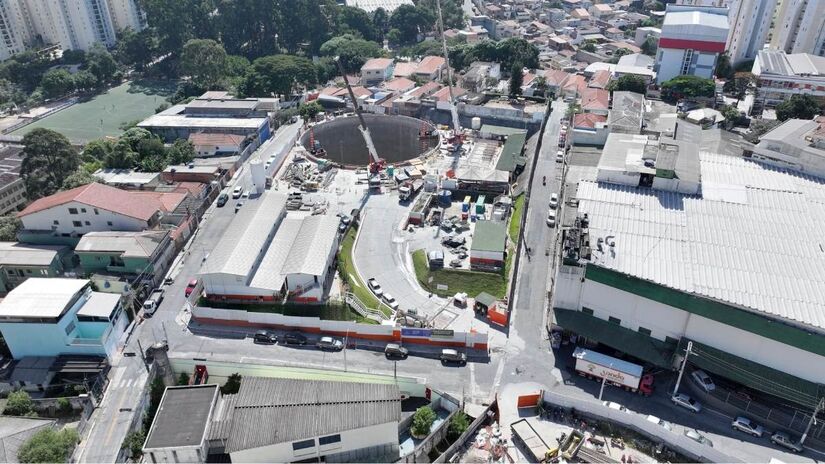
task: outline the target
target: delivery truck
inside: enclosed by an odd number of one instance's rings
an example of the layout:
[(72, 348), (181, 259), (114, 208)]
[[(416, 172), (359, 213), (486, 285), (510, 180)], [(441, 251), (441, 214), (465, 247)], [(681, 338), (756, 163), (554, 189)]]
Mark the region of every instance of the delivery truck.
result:
[(575, 361), (575, 369), (578, 374), (588, 378), (606, 382), (606, 383), (620, 387), (632, 392), (638, 392), (646, 396), (652, 395), (654, 379), (652, 374), (644, 374), (643, 367), (639, 365), (613, 357), (582, 347), (577, 347), (573, 354)]
[(398, 189), (399, 193), (399, 197), (401, 201), (405, 201), (410, 200), (423, 186), (425, 182), (421, 179), (416, 179), (412, 180), (409, 180), (401, 184)]

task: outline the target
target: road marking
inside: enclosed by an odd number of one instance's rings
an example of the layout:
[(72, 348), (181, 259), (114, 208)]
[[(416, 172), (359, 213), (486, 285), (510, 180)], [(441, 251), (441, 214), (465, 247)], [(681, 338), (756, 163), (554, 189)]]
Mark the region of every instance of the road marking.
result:
[(496, 373), (494, 377), (494, 383), (493, 381), (494, 390), (498, 390), (500, 386), (505, 367), (505, 363), (507, 354), (505, 350), (502, 357), (499, 361), (499, 364), (497, 368)]
[(475, 376), (475, 364), (471, 362), (469, 366), (470, 374), (470, 396), (472, 399), (476, 399), (476, 394), (477, 386)]

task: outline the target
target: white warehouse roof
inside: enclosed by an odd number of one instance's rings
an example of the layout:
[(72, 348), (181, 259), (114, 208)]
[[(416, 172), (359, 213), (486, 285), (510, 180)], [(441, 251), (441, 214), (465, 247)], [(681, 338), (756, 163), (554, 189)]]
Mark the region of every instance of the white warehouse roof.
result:
[(765, 313), (803, 325), (825, 329), (825, 255), (822, 251), (822, 226), (825, 222), (825, 180), (805, 175), (789, 173), (746, 159), (701, 152), (702, 196), (690, 195), (603, 183), (581, 182), (578, 188), (579, 212), (589, 214), (591, 241), (608, 236), (615, 236), (615, 253), (593, 251), (591, 263), (668, 287)]
[(316, 216), (288, 217), (283, 220), (250, 284), (251, 287), (262, 288), (274, 291), (280, 291), (287, 276), (291, 274), (300, 274), (320, 276), (324, 274), (327, 263), (327, 259), (336, 241), (340, 219), (335, 216), (317, 215)]
[(0, 317), (7, 318), (56, 318), (61, 316), (68, 307), (76, 294), (89, 284), (89, 280), (61, 278), (29, 278), (12, 290), (8, 294), (0, 303)]
[(728, 19), (726, 15), (718, 14), (714, 14), (702, 11), (668, 11), (664, 18), (661, 38), (677, 38), (694, 41), (719, 42), (726, 42), (729, 29)]
[(284, 216), (286, 205), (286, 195), (282, 193), (267, 191), (260, 198), (247, 200), (230, 224), (204, 264), (201, 275), (214, 274), (228, 274), (242, 277), (246, 281), (259, 257), (263, 254), (268, 241), (273, 231)]

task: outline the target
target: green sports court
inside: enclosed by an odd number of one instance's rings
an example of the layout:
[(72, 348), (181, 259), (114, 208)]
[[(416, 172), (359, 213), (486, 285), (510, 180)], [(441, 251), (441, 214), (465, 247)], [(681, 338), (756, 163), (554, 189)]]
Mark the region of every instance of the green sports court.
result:
[(35, 128), (47, 128), (62, 133), (72, 141), (81, 143), (107, 136), (117, 136), (123, 132), (119, 127), (126, 122), (143, 119), (153, 114), (158, 106), (165, 102), (166, 97), (174, 93), (175, 83), (169, 82), (140, 82), (128, 82), (108, 90), (84, 102), (76, 104), (12, 132), (11, 135), (23, 135)]

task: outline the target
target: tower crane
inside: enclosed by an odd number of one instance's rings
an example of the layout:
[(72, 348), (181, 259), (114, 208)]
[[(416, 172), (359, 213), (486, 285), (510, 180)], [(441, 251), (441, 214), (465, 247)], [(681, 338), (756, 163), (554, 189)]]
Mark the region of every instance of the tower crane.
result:
[(463, 140), (463, 133), (460, 126), (458, 115), (453, 93), (453, 78), (449, 60), (448, 50), (444, 33), (444, 26), (442, 9), (440, 0), (436, 0), (436, 7), (437, 5), (439, 31), (441, 36), (442, 50), (444, 56), (448, 80), (448, 84), (450, 104), (453, 127), (453, 138), (448, 141), (459, 146)]

